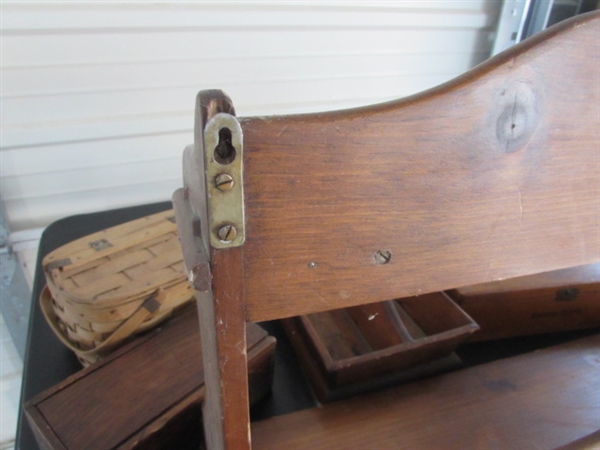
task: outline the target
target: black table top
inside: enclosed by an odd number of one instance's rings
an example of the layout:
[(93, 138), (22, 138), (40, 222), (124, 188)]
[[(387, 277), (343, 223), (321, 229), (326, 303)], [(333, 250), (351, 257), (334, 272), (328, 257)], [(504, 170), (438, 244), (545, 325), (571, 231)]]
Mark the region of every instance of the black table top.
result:
[[(29, 400), (80, 370), (81, 366), (74, 354), (59, 341), (47, 324), (39, 308), (38, 299), (45, 282), (41, 264), (43, 257), (55, 249), (85, 235), (171, 208), (170, 201), (152, 204), (68, 217), (51, 224), (44, 232), (40, 241), (33, 292), (27, 343), (23, 372), (22, 389), (16, 440), (16, 448), (23, 450), (38, 450), (38, 445), (25, 417), (22, 405)], [(316, 406), (316, 402), (294, 356), (291, 347), (277, 321), (260, 324), (278, 340), (276, 355), (273, 394), (253, 408), (251, 414), (254, 420)], [(457, 351), (466, 367), (560, 343), (597, 332), (596, 329), (556, 334), (524, 337), (498, 341), (469, 344), (462, 347)]]

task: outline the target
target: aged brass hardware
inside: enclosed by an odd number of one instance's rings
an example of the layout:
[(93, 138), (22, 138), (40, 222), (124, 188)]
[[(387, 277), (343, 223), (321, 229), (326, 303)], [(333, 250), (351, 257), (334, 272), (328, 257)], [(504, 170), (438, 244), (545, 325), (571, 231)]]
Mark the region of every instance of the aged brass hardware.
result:
[(243, 146), (242, 129), (236, 117), (226, 113), (218, 113), (209, 120), (204, 128), (205, 166), (207, 195), (208, 201), (208, 221), (210, 232), (210, 246), (220, 249), (241, 246), (245, 241), (245, 224), (243, 196)]

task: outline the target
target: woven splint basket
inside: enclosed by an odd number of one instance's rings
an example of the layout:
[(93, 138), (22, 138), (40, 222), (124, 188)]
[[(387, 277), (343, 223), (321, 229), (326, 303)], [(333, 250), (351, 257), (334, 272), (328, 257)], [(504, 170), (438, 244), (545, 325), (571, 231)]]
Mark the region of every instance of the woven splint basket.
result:
[(59, 338), (76, 353), (83, 364), (88, 365), (107, 355), (132, 334), (149, 329), (172, 314), (174, 310), (191, 301), (194, 295), (187, 280), (173, 212), (169, 210), (101, 231), (79, 239), (65, 245), (48, 254), (42, 261), (47, 283), (40, 297), (41, 306), (47, 320)]

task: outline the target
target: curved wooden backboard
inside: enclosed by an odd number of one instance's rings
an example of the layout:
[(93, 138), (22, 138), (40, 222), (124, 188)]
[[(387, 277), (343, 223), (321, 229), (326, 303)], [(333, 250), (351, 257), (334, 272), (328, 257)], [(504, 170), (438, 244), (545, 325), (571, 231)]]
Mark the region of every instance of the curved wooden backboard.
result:
[(422, 94), (396, 102), (336, 113), (241, 119), (244, 136), (246, 239), (243, 252), (247, 320), (257, 321), (384, 300), (589, 263), (600, 259), (599, 216), (600, 158), (600, 15), (593, 13), (561, 24), (482, 64), (460, 78)]

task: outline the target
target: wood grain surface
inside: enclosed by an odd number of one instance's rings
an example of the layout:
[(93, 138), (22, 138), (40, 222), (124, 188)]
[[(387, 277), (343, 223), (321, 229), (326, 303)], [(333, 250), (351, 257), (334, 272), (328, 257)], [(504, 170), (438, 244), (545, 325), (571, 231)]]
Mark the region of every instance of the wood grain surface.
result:
[[(191, 448), (189, 440), (197, 446), (201, 440), (201, 403), (205, 396), (204, 375), (198, 323), (195, 308), (188, 308), (161, 327), (137, 339), (99, 363), (77, 373), (31, 400), (26, 407), (28, 418), (36, 432), (38, 441), (43, 448), (76, 450), (86, 448), (104, 449), (157, 448)], [(248, 328), (249, 369), (255, 401), (270, 390), (269, 359), (274, 353), (275, 339), (253, 323)]]
[[(469, 448), (552, 449), (582, 439), (600, 428), (600, 378), (598, 372), (600, 337), (596, 335), (566, 344), (382, 391), (328, 404), (322, 407), (276, 417), (252, 424), (254, 448), (279, 449), (284, 445), (286, 449), (347, 449), (351, 448), (378, 449), (464, 449)], [(597, 434), (593, 443), (598, 444)]]
[[(247, 319), (256, 321), (392, 299), (594, 262), (600, 255), (599, 189), (600, 69), (599, 15), (595, 13), (562, 23), (501, 54), (451, 82), (412, 98), (362, 109), (323, 114), (243, 119), (247, 232), (244, 254)], [(377, 264), (376, 252), (389, 250), (392, 259), (386, 264)]]
[(184, 187), (173, 194), (174, 207), (178, 221), (184, 259), (189, 278), (196, 291), (200, 324), (200, 334), (204, 351), (203, 364), (206, 381), (206, 395), (203, 405), (204, 433), (207, 447), (211, 449), (250, 449), (248, 365), (244, 289), (243, 247), (217, 249), (210, 247), (209, 212), (207, 205), (210, 189), (207, 189), (206, 180), (204, 151), (209, 152), (218, 149), (205, 149), (204, 130), (208, 121), (218, 113), (236, 114), (231, 100), (221, 91), (204, 91), (199, 93), (196, 100), (195, 133), (194, 145), (185, 149), (183, 160)]
[(562, 331), (600, 326), (600, 264), (595, 263), (560, 270), (506, 280), (502, 282), (492, 282), (455, 289), (448, 292), (458, 305), (480, 325), (480, 331), (473, 336), (472, 340), (498, 339), (533, 334)]
[[(600, 260), (600, 176), (599, 161), (600, 139), (600, 41), (598, 35), (600, 16), (598, 12), (566, 21), (503, 53), (457, 79), (419, 95), (391, 103), (339, 112), (282, 117), (256, 117), (239, 120), (243, 131), (244, 195), (246, 241), (242, 247), (209, 251), (213, 298), (197, 294), (209, 313), (202, 320), (208, 394), (205, 405), (205, 428), (209, 448), (249, 448), (244, 321), (260, 321), (395, 299), (594, 262)], [(190, 238), (208, 243), (207, 201), (202, 154), (218, 150), (204, 147), (203, 130), (211, 114), (222, 110), (233, 114), (233, 105), (226, 95), (215, 91), (198, 95), (194, 148), (188, 148), (184, 157), (185, 197), (201, 229)], [(351, 439), (359, 428), (348, 419), (312, 411), (314, 423), (286, 421), (281, 429), (257, 446), (316, 448), (333, 442), (320, 435), (327, 419), (327, 431), (344, 428)], [(387, 421), (380, 414), (397, 417), (386, 408), (376, 410), (357, 403), (356, 409)], [(373, 448), (372, 437), (365, 441), (348, 441), (352, 447)], [(293, 445), (284, 433), (285, 429), (302, 433)], [(452, 406), (458, 405), (465, 388), (456, 390)], [(397, 441), (380, 441), (383, 448)], [(427, 400), (414, 406), (427, 408)]]

